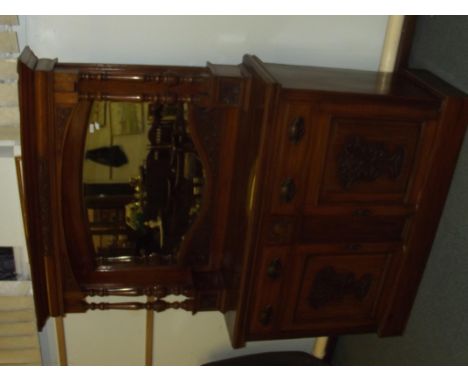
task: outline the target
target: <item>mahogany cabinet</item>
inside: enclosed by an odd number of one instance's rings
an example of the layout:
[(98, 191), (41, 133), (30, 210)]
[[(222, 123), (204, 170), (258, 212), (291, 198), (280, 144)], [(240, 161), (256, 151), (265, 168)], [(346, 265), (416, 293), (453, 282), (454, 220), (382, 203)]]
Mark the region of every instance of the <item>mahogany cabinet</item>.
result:
[[(234, 347), (240, 347), (247, 341), (377, 331), (381, 336), (402, 334), (437, 228), (468, 119), (467, 97), (427, 72), (401, 70), (395, 74), (262, 63), (256, 56), (245, 55), (241, 65), (208, 65), (204, 68), (89, 64), (63, 64), (49, 60), (39, 60), (26, 48), (19, 61), (22, 137), (28, 235), (39, 325), (50, 315), (57, 316), (94, 309), (184, 309), (192, 311), (215, 310), (223, 312)], [(87, 296), (127, 295), (128, 303), (88, 302)], [(109, 237), (101, 225), (107, 226), (119, 218), (118, 228)], [(164, 298), (172, 293), (186, 296), (184, 301), (168, 302)], [(137, 294), (154, 297), (146, 303), (131, 301)], [(136, 173), (129, 180), (128, 168)]]
[(467, 97), (428, 73), (407, 70), (392, 74), (262, 63), (257, 57), (245, 56), (244, 65), (274, 94), (265, 98), (263, 112), (263, 132), (260, 138), (250, 212), (244, 219), (247, 227), (244, 263), (239, 272), (239, 291), (236, 308), (226, 314), (234, 345), (242, 345), (247, 341), (375, 331), (381, 336), (402, 334), (431, 247), (467, 122)]

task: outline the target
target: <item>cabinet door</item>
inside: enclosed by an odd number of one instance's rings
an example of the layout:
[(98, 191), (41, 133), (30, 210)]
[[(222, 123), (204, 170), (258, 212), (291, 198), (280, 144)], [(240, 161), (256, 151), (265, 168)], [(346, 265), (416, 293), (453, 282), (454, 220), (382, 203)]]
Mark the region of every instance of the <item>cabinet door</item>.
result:
[(309, 153), (308, 183), (306, 195), (306, 210), (311, 212), (319, 208), (329, 208), (333, 206), (347, 204), (373, 204), (414, 206), (417, 202), (418, 196), (424, 182), (433, 149), (436, 124), (430, 120), (432, 116), (421, 110), (407, 110), (397, 105), (392, 106), (369, 102), (345, 105), (324, 103), (320, 105), (317, 125), (312, 131), (316, 149)]
[(320, 246), (299, 249), (294, 253), (286, 287), (288, 294), (282, 320), (281, 331), (306, 331), (317, 334), (324, 333), (331, 334), (345, 331), (373, 329), (377, 323), (378, 304), (381, 295), (386, 274), (393, 256), (392, 250), (379, 245), (369, 245), (354, 251), (350, 250), (338, 252), (335, 248)]

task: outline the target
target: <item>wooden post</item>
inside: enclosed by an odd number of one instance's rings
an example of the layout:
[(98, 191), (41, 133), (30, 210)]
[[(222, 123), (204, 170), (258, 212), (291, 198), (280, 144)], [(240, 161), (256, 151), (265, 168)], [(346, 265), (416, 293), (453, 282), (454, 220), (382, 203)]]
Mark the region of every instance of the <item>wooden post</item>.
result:
[(56, 317), (55, 320), (56, 325), (57, 343), (58, 352), (59, 360), (59, 365), (62, 366), (67, 366), (68, 364), (67, 357), (66, 344), (64, 326), (63, 321), (63, 317)]
[[(146, 335), (145, 358), (145, 366), (153, 366), (153, 344), (154, 322), (154, 310), (149, 308), (146, 312)], [(154, 296), (148, 296), (148, 303), (154, 302)]]
[(315, 340), (313, 350), (311, 354), (317, 358), (322, 359), (326, 356), (326, 350), (328, 341), (328, 337), (317, 337)]

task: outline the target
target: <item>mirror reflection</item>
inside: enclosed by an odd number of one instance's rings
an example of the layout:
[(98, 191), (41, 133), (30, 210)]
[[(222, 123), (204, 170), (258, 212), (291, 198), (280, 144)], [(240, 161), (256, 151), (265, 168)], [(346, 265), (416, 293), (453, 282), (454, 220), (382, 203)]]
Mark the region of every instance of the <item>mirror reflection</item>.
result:
[(202, 165), (191, 138), (187, 104), (181, 103), (170, 105), (125, 102), (95, 101), (92, 106), (87, 127), (83, 169), (84, 195), (90, 233), (98, 265), (120, 262), (129, 262), (153, 264), (177, 264), (177, 253), (184, 238), (200, 210), (203, 190), (204, 176)]

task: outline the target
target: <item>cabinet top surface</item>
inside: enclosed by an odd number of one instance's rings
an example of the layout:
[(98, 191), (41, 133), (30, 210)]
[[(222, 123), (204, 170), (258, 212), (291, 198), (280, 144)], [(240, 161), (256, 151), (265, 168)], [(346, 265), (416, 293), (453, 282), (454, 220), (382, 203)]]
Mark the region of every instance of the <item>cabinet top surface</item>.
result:
[(400, 75), (390, 73), (367, 71), (306, 66), (287, 65), (281, 64), (265, 63), (265, 66), (270, 73), (281, 85), (284, 89), (303, 90), (311, 90), (342, 93), (351, 93), (371, 95), (378, 95), (407, 98), (427, 100), (432, 100), (435, 98), (431, 94), (404, 77)]

